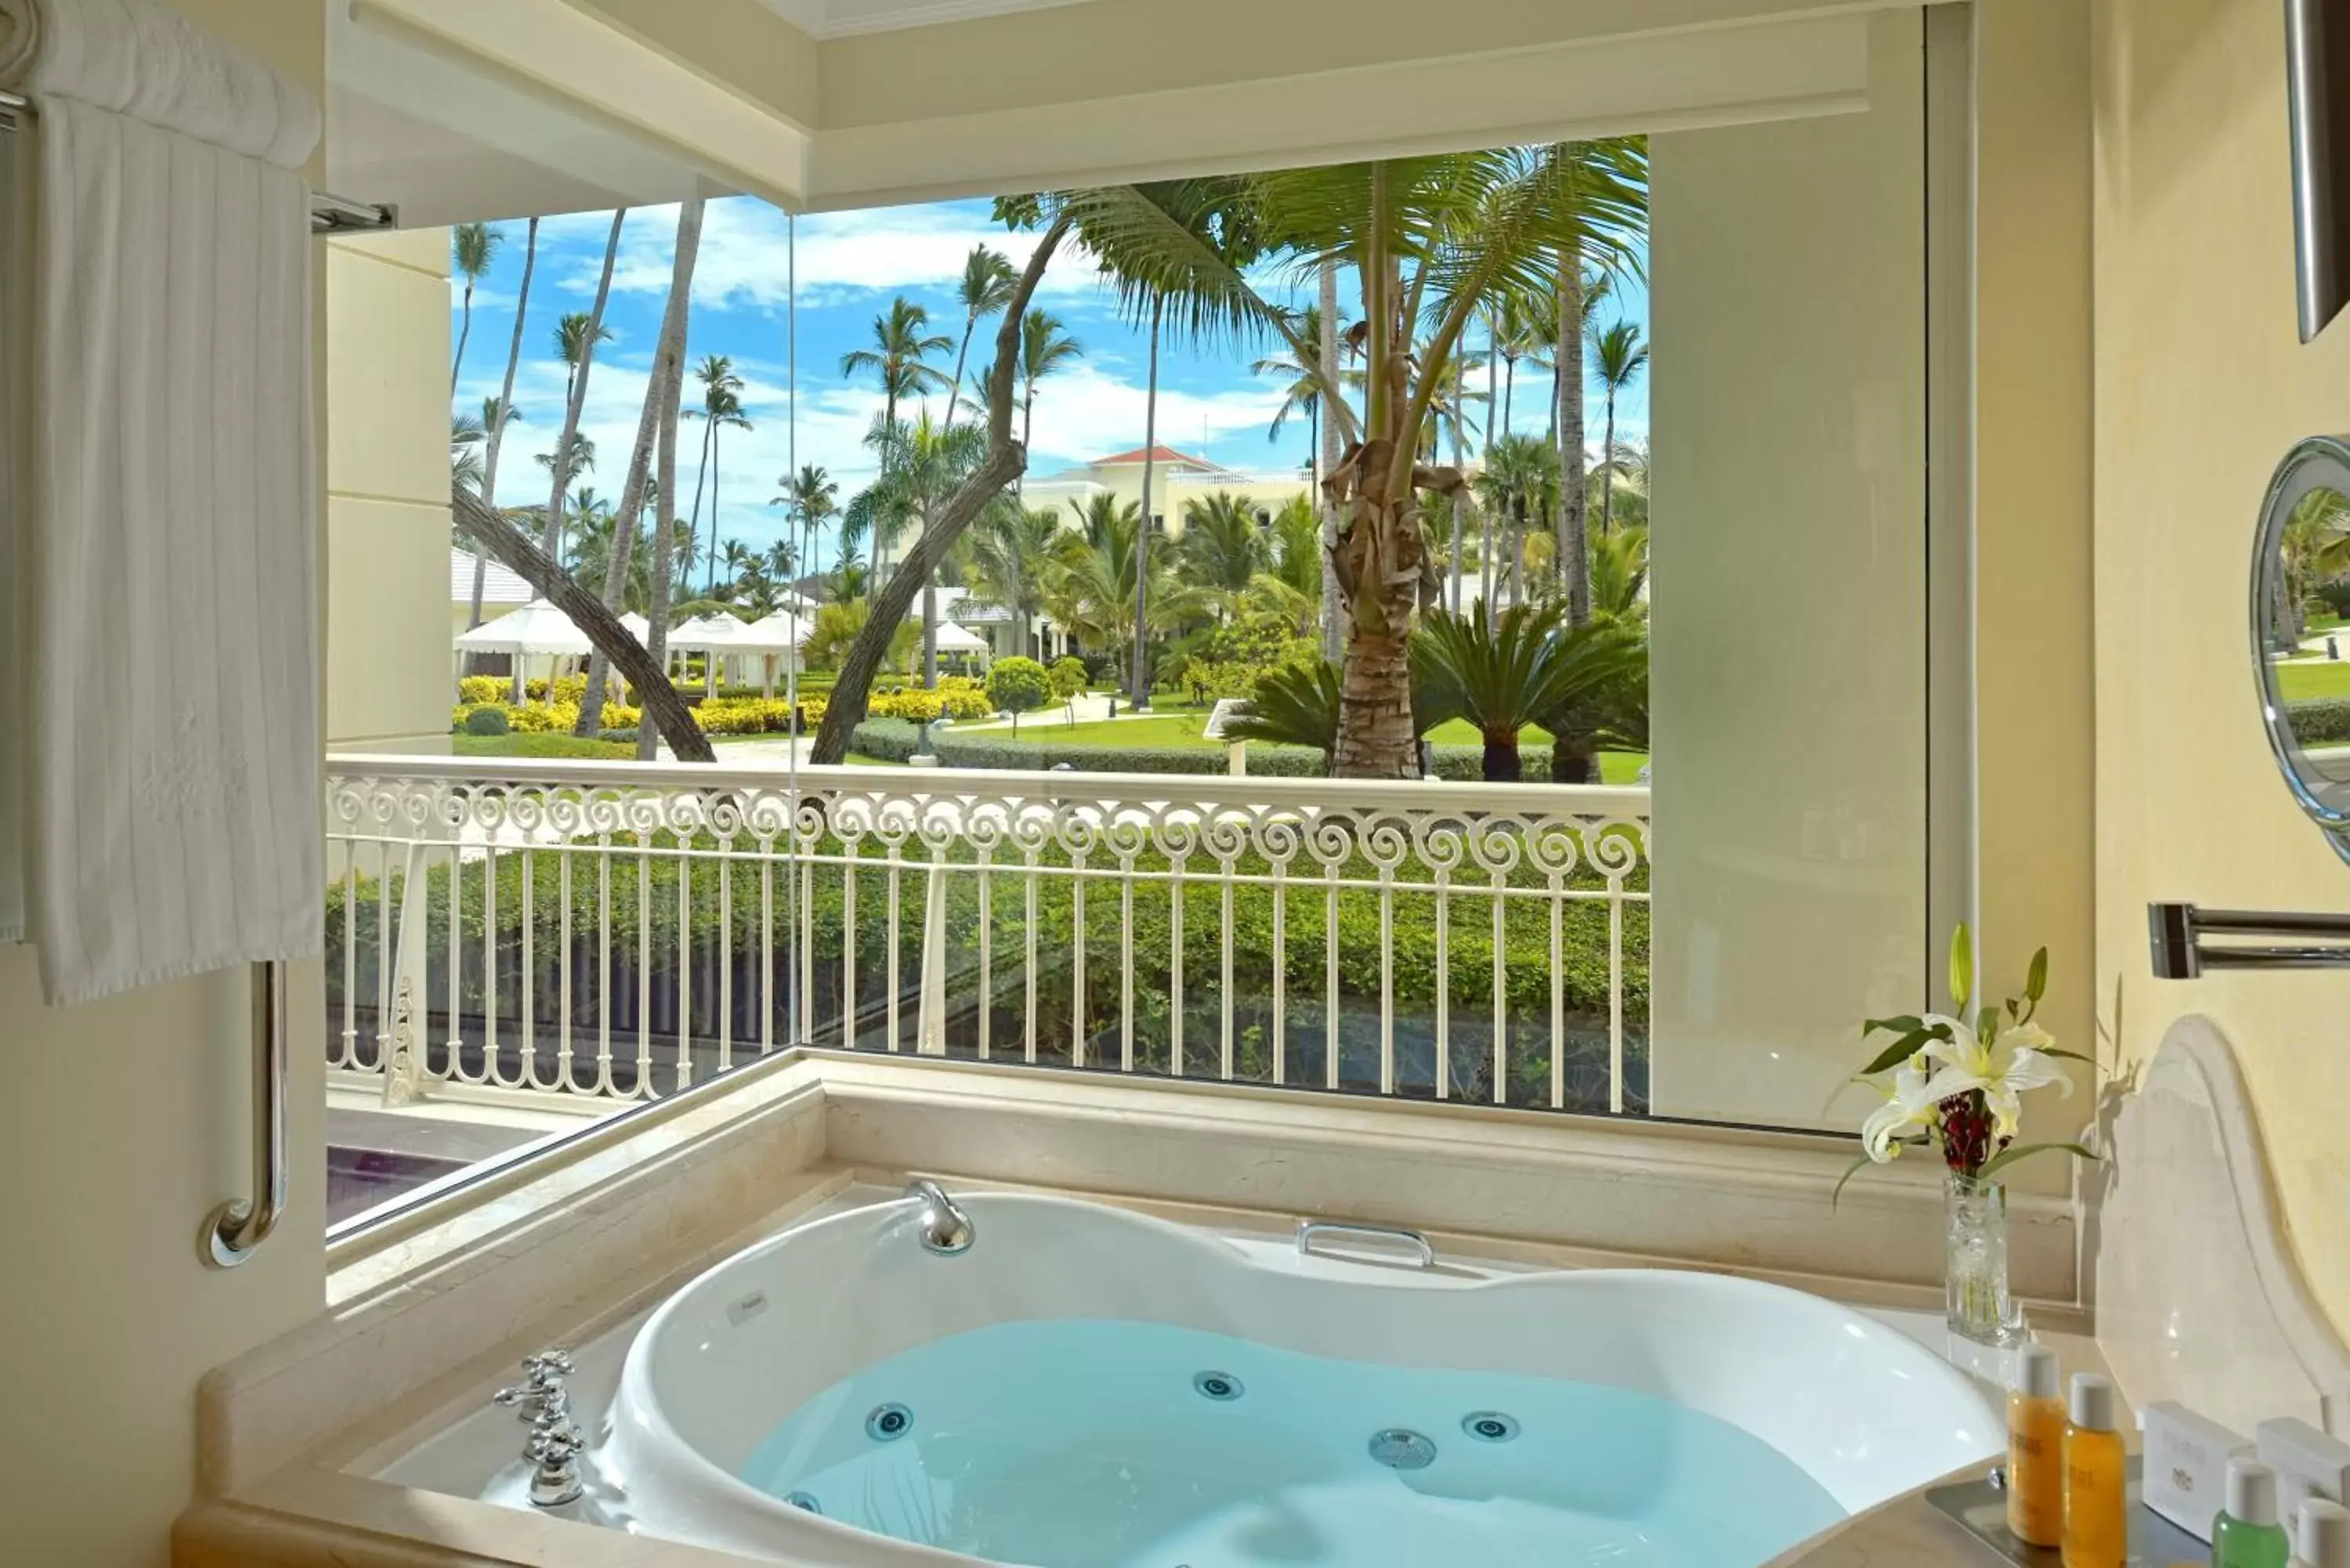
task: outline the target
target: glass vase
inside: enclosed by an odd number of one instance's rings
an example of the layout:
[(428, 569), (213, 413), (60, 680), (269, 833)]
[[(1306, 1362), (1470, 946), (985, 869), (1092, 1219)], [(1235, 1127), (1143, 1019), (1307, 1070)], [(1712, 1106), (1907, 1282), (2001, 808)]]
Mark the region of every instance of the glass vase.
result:
[(1951, 1172), (1945, 1179), (1945, 1242), (1946, 1324), (1951, 1333), (1982, 1345), (2004, 1347), (2021, 1339), (2022, 1316), (2011, 1293), (2009, 1276), (2009, 1227), (2005, 1189), (2002, 1184)]

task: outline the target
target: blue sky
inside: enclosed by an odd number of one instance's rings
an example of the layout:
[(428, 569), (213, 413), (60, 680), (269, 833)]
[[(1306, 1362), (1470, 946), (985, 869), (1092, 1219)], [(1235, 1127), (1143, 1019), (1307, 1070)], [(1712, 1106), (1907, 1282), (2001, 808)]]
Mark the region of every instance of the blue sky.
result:
[[(793, 456), (827, 467), (847, 496), (872, 475), (861, 437), (882, 405), (878, 390), (838, 371), (843, 354), (869, 341), (871, 320), (899, 293), (930, 309), (935, 330), (960, 338), (963, 321), (952, 290), (969, 249), (984, 241), (1022, 264), (1031, 240), (991, 223), (985, 202), (951, 202), (806, 216), (797, 223), (797, 419), (791, 417), (785, 320), (790, 301), (785, 213), (753, 197), (710, 202), (697, 265), (688, 358), (727, 354), (747, 384), (743, 399), (754, 430), (723, 431), (715, 489), (721, 535), (761, 546), (779, 535), (782, 511), (768, 504)], [(1055, 256), (1035, 302), (1060, 317), (1086, 350), (1080, 362), (1039, 386), (1030, 472), (1041, 476), (1143, 442), (1148, 334), (1124, 323), (1081, 252)], [(563, 416), (563, 369), (553, 346), (558, 316), (590, 307), (611, 214), (605, 211), (543, 221), (514, 400), (524, 419), (511, 432), (501, 464), (500, 499), (508, 505), (544, 501), (545, 471), (530, 460), (551, 450)], [(582, 425), (599, 449), (599, 468), (586, 482), (606, 497), (617, 497), (641, 405), (671, 269), (677, 209), (659, 206), (628, 213), (606, 321), (614, 337), (598, 348)], [(1273, 441), (1266, 431), (1283, 393), (1277, 378), (1253, 375), (1249, 361), (1272, 350), (1165, 345), (1161, 354), (1159, 439), (1237, 470), (1295, 469), (1308, 459), (1306, 424), (1294, 417)], [(455, 406), (477, 411), (503, 379), (523, 264), (525, 223), (500, 223), (506, 239), (476, 294)], [(1515, 429), (1538, 432), (1545, 427), (1549, 375), (1522, 365), (1513, 405)], [(691, 510), (700, 431), (690, 423), (681, 442), (681, 508)], [(1646, 434), (1646, 378), (1619, 404), (1619, 435)], [(1646, 316), (1646, 298), (1636, 288), (1602, 311)], [(972, 343), (972, 370), (984, 364), (993, 329), (984, 323)], [(1596, 390), (1593, 393), (1591, 444), (1599, 442)], [(452, 287), (452, 343), (459, 296)]]

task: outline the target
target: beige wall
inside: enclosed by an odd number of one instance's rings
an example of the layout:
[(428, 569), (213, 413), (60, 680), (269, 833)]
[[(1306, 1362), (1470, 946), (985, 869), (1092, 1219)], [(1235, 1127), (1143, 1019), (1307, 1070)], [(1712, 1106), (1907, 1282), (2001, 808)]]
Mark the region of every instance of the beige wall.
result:
[[(32, 951), (0, 945), (0, 1055), (8, 1077), (0, 1110), (0, 1560), (46, 1568), (162, 1568), (172, 1520), (191, 1498), (195, 1480), (194, 1390), (204, 1371), (314, 1314), (323, 1303), (321, 1068), (317, 1052), (297, 1050), (291, 1097), (295, 1202), (279, 1235), (235, 1272), (212, 1272), (197, 1262), (197, 1229), (213, 1204), (247, 1189), (250, 1145), (244, 1129), (250, 1040), (246, 977), (233, 971), (156, 987), (65, 1011), (42, 1006)], [(316, 88), (323, 79), (322, 13), (315, 0), (177, 0), (182, 9)], [(318, 969), (310, 963), (294, 976), (296, 1038), (314, 1041), (322, 1028)]]
[(447, 752), (452, 659), (444, 639), (450, 521), (447, 392), (451, 348), (448, 231), (439, 228), (334, 240), (324, 245), (328, 357), (328, 601), (327, 733), (329, 749)]
[(2350, 981), (2329, 975), (2215, 976), (2189, 985), (2150, 979), (2143, 920), (2146, 901), (2178, 898), (2219, 906), (2339, 910), (2350, 903), (2350, 875), (2292, 805), (2263, 749), (2248, 666), (2246, 605), (2254, 517), (2267, 476), (2293, 439), (2350, 424), (2350, 328), (2338, 324), (2310, 348), (2297, 345), (2293, 305), (2282, 8), (2272, 0), (2094, 0), (2095, 296), (2096, 1011), (2126, 1066), (2142, 1062), (2177, 1016), (2196, 1012), (2215, 1019), (2240, 1054), (2294, 1251), (2335, 1326), (2350, 1331), (2350, 1147), (2341, 1129), (2350, 1107)]
[[(1776, 1125), (1817, 1125), (1860, 1056), (1859, 1019), (1917, 1007), (1925, 980), (1924, 348), (1920, 16), (1913, 10), (1872, 18), (1870, 107), (1865, 114), (1656, 136), (1652, 140), (1651, 384), (1655, 877), (1653, 1104), (1662, 1113)], [(1857, 1102), (1826, 1117), (1850, 1126)]]

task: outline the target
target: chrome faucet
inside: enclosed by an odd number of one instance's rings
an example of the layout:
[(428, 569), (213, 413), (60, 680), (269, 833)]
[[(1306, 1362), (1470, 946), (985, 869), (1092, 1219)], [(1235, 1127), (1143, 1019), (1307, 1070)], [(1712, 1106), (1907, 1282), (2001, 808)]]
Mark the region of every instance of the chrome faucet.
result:
[(549, 1350), (524, 1360), (525, 1383), (498, 1389), (492, 1398), (498, 1407), (514, 1407), (531, 1431), (522, 1456), (532, 1468), (528, 1499), (535, 1506), (552, 1509), (577, 1502), (585, 1490), (578, 1458), (588, 1444), (573, 1420), (567, 1379), (576, 1370), (572, 1360), (561, 1350)]
[(975, 1238), (975, 1229), (970, 1218), (934, 1180), (919, 1178), (909, 1184), (903, 1197), (919, 1203), (919, 1238), (925, 1250), (941, 1256), (955, 1256), (970, 1251)]

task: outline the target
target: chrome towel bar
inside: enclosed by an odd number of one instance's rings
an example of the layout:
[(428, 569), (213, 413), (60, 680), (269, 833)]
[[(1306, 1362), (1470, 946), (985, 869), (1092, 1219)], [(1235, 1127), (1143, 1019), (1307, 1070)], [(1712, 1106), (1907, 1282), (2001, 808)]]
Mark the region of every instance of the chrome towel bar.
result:
[(286, 1106), (288, 1061), (286, 965), (272, 960), (253, 964), (252, 1198), (224, 1201), (207, 1216), (199, 1237), (200, 1256), (208, 1266), (225, 1270), (244, 1262), (275, 1230), (286, 1207), (288, 1175)]
[[(2350, 916), (2256, 910), (2206, 909), (2190, 903), (2153, 903), (2148, 906), (2149, 943), (2153, 971), (2157, 979), (2187, 980), (2213, 970), (2299, 970), (2350, 968)], [(2315, 938), (2315, 945), (2210, 945), (2203, 938)]]

